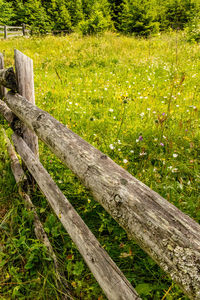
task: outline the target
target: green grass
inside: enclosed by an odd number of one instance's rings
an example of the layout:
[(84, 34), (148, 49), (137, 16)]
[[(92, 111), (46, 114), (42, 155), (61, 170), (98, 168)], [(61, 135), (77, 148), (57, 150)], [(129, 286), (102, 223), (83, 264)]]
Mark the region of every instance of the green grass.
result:
[[(75, 34), (63, 37), (23, 38), (1, 41), (0, 52), (5, 51), (5, 66), (12, 66), (14, 47), (32, 58), (34, 62), (36, 103), (41, 108), (47, 111), (90, 143), (108, 155), (117, 163), (198, 222), (200, 218), (199, 178), (200, 130), (199, 116), (200, 102), (200, 60), (199, 45), (187, 43), (183, 33), (157, 36), (147, 40), (121, 36), (109, 33), (102, 36), (81, 38)], [(32, 227), (32, 215), (24, 208), (23, 201), (17, 196), (17, 189), (9, 167), (9, 162), (2, 136), (1, 140), (0, 157), (1, 187), (0, 205), (1, 223), (0, 227), (1, 235), (0, 247), (2, 259), (0, 263), (0, 294), (3, 299), (61, 299), (56, 287), (53, 265), (41, 244), (35, 239)], [(126, 234), (92, 197), (71, 172), (64, 167), (54, 155), (41, 142), (40, 147), (40, 160), (109, 254), (144, 299), (161, 299), (165, 295), (167, 299), (188, 299), (160, 268), (132, 241), (128, 240)], [(103, 293), (83, 261), (75, 246), (49, 207), (44, 197), (37, 191), (33, 198), (43, 224), (77, 299), (104, 299)]]

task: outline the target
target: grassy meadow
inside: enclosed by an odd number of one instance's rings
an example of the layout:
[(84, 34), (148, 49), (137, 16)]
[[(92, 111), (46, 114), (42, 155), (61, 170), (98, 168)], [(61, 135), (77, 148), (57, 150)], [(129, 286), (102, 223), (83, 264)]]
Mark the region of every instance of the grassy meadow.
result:
[[(187, 43), (183, 33), (171, 33), (145, 39), (121, 36), (113, 33), (107, 33), (101, 36), (80, 38), (77, 34), (61, 37), (49, 36), (45, 37), (21, 38), (0, 41), (0, 52), (5, 53), (5, 67), (13, 65), (14, 47), (34, 59), (35, 93), (37, 106), (48, 112), (94, 146), (109, 156), (116, 162), (195, 220), (200, 222), (200, 177), (199, 173), (200, 131), (199, 115), (200, 109), (200, 45)], [(43, 246), (35, 239), (32, 223), (32, 214), (24, 208), (23, 202), (18, 195), (14, 179), (11, 172), (2, 132), (0, 138), (0, 249), (0, 299), (62, 299), (56, 285), (56, 278), (52, 262)], [(188, 299), (163, 271), (132, 241), (128, 240), (127, 235), (93, 198), (72, 173), (50, 152), (46, 146), (40, 143), (40, 160), (105, 249), (131, 282), (143, 299)], [(36, 191), (32, 198), (47, 233), (62, 266), (76, 299), (106, 299), (74, 245), (60, 223), (54, 215), (40, 191)], [(1, 124), (10, 136), (11, 130), (1, 118)]]

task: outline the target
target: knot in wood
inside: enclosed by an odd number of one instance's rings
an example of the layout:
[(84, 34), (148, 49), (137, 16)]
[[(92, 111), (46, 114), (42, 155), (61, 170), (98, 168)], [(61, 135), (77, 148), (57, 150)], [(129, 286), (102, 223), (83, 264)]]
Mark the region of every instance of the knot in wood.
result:
[(118, 194), (117, 193), (114, 197), (114, 200), (116, 204), (116, 206), (122, 206), (120, 205), (124, 202), (123, 201), (120, 195)]

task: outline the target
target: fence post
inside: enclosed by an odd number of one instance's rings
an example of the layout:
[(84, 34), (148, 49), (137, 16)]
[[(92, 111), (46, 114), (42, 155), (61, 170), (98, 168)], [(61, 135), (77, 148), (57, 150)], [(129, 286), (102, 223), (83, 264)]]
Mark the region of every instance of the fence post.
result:
[(25, 32), (26, 26), (23, 22), (22, 27), (22, 33), (24, 37), (26, 34), (26, 30)]
[[(15, 66), (18, 89), (19, 94), (23, 96), (33, 104), (35, 104), (34, 83), (33, 67), (33, 63), (32, 59), (31, 59), (19, 51), (15, 49), (14, 53), (15, 59)], [(38, 149), (38, 139), (36, 135), (31, 130), (24, 126), (23, 131), (23, 138), (32, 151), (36, 156), (39, 156)]]
[(7, 39), (7, 26), (5, 24), (4, 29), (4, 39)]
[[(3, 98), (5, 95), (6, 91), (4, 87), (2, 86), (0, 86), (0, 99), (4, 99)], [(0, 69), (3, 69), (4, 67), (4, 60), (3, 55), (4, 54), (0, 53)]]

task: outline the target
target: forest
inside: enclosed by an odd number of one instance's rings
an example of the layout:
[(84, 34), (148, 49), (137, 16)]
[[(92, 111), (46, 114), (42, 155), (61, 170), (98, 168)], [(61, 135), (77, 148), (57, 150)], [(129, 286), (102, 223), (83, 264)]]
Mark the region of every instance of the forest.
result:
[(18, 26), (24, 23), (31, 26), (32, 33), (39, 33), (43, 34), (50, 31), (63, 30), (70, 33), (76, 31), (81, 32), (83, 35), (94, 34), (109, 30), (114, 31), (118, 31), (127, 34), (131, 34), (143, 36), (148, 36), (158, 32), (173, 29), (177, 30), (187, 28), (191, 31), (197, 33), (194, 39), (199, 39), (199, 30), (200, 4), (198, 0), (170, 0), (166, 1), (156, 0), (71, 0), (30, 0), (26, 1), (20, 0), (0, 0), (0, 25), (13, 25)]

